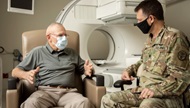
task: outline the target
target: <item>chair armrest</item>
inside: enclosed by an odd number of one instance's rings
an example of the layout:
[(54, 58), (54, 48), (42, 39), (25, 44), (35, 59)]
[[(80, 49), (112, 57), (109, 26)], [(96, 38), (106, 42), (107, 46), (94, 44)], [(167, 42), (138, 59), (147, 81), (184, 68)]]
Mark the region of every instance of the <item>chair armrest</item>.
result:
[(92, 78), (88, 78), (88, 77), (84, 79), (85, 89), (85, 95), (90, 101), (93, 105), (95, 105), (96, 108), (100, 108), (101, 102), (101, 100), (102, 96), (106, 94), (106, 88), (104, 86), (104, 77), (100, 75), (94, 75), (96, 76), (92, 76), (97, 78), (95, 83), (94, 79), (93, 81)]
[(16, 85), (17, 87), (17, 82), (20, 81), (16, 78), (12, 77), (8, 79), (8, 90), (17, 89), (17, 88)]
[(104, 86), (104, 76), (103, 75), (99, 75), (95, 74), (97, 75), (92, 75), (91, 77), (87, 76), (84, 78), (88, 79), (92, 79), (94, 76), (96, 79), (95, 78), (96, 86)]
[(18, 108), (19, 106), (19, 100), (18, 102), (19, 98), (19, 94), (16, 86), (18, 81), (16, 78), (9, 78), (8, 81), (8, 88), (6, 92), (6, 108)]
[(124, 85), (126, 84), (127, 85), (131, 85), (132, 83), (132, 81), (128, 80), (119, 80), (115, 82), (114, 85), (115, 88), (121, 88), (121, 90), (124, 90)]
[(7, 108), (18, 108), (23, 101), (28, 98), (28, 96), (35, 91), (34, 85), (30, 84), (27, 80), (20, 80), (17, 78), (9, 78), (8, 81), (8, 88), (6, 92), (6, 104)]
[(6, 108), (18, 108), (19, 107), (19, 103), (18, 98), (19, 100), (19, 94), (17, 90), (18, 89), (14, 89), (10, 90), (7, 90), (6, 93)]

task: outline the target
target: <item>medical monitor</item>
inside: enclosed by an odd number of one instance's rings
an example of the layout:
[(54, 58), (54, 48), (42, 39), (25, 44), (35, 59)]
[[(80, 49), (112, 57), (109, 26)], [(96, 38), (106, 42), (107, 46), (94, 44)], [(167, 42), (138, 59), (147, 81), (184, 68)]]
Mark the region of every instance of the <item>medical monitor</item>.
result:
[(8, 6), (7, 11), (9, 12), (13, 12), (27, 14), (34, 14), (34, 0), (8, 0)]

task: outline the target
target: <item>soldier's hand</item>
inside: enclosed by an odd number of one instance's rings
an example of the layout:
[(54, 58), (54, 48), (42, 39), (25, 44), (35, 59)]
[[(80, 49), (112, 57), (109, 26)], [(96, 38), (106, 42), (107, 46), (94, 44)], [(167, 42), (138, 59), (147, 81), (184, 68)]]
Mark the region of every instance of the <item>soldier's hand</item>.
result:
[(141, 93), (139, 97), (140, 99), (144, 99), (153, 97), (154, 93), (153, 91), (147, 88), (144, 88)]
[(134, 80), (134, 77), (129, 75), (130, 74), (126, 71), (123, 71), (121, 78), (123, 80), (132, 80), (130, 81)]
[(38, 66), (36, 69), (28, 71), (27, 73), (26, 71), (25, 78), (27, 80), (32, 84), (34, 83), (34, 78), (36, 74), (37, 73), (38, 73), (40, 68)]

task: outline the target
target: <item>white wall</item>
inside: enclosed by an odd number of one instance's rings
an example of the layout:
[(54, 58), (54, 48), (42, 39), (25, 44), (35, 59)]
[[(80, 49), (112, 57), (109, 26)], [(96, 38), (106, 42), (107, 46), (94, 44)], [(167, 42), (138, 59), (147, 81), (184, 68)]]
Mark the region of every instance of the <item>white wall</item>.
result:
[(166, 12), (165, 19), (166, 25), (168, 25), (172, 27), (174, 27), (184, 32), (188, 37), (190, 40), (190, 15), (189, 11), (190, 7), (190, 0), (184, 0), (186, 1), (182, 1), (176, 4), (171, 5), (167, 7)]

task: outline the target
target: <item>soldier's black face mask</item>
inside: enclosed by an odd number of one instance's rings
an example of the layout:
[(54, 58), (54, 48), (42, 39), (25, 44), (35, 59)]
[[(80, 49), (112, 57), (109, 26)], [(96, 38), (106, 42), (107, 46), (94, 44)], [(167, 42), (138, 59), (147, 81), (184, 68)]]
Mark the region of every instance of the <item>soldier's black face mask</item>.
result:
[(134, 24), (134, 26), (136, 26), (145, 34), (146, 34), (150, 31), (152, 24), (150, 26), (147, 21), (147, 19), (150, 17), (147, 18), (143, 21), (139, 23)]

